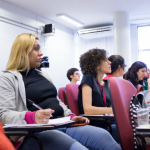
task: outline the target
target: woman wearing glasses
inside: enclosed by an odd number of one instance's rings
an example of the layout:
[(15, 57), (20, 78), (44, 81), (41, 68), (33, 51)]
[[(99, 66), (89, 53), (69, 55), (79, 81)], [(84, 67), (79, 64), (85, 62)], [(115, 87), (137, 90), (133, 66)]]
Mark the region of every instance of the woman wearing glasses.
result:
[(76, 68), (72, 68), (68, 70), (67, 73), (67, 77), (70, 81), (70, 84), (76, 84), (78, 80), (79, 82), (80, 78), (80, 74), (78, 69)]
[(133, 84), (136, 89), (138, 84), (139, 84), (143, 86), (143, 80), (145, 76), (146, 70), (147, 72), (147, 68), (146, 64), (140, 61), (135, 61), (137, 62), (134, 62), (128, 70), (126, 74), (125, 75), (125, 79), (132, 83)]

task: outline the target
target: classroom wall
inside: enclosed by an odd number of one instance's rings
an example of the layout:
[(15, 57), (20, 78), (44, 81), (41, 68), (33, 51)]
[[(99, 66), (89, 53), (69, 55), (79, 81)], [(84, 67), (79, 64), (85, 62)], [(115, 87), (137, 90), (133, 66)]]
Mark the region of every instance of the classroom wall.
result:
[[(51, 20), (28, 11), (8, 3), (0, 0), (0, 75), (4, 69), (5, 70), (12, 44), (18, 34), (27, 32), (31, 33), (36, 34), (40, 37), (41, 48), (44, 56), (49, 56), (50, 68), (43, 68), (42, 70), (48, 73), (52, 79), (54, 84), (56, 88), (63, 87), (67, 84), (69, 84), (69, 80), (66, 77), (66, 73), (69, 68), (76, 67), (80, 70), (79, 61), (79, 57), (84, 53), (90, 49), (95, 47), (107, 50), (109, 56), (114, 54), (114, 37), (108, 37), (96, 39), (85, 40), (78, 35), (77, 31), (73, 31), (70, 29)], [(137, 34), (137, 26), (130, 26), (131, 36), (131, 57), (132, 63), (138, 59)], [(55, 36), (51, 36), (45, 37), (41, 34), (36, 31), (46, 24), (51, 24), (51, 23), (55, 24), (56, 32)], [(23, 23), (28, 25), (22, 25), (17, 23), (17, 21)], [(16, 23), (9, 21), (9, 19), (15, 20)], [(9, 18), (4, 20), (3, 17)], [(81, 80), (77, 83), (79, 84)], [(82, 75), (81, 78), (82, 80)]]
[[(79, 58), (80, 56), (80, 55), (84, 53), (90, 49), (97, 47), (97, 48), (104, 49), (108, 52), (108, 56), (113, 55), (115, 54), (114, 47), (114, 38), (113, 36), (109, 37), (106, 37), (94, 39), (89, 39), (89, 40), (81, 38), (77, 33), (76, 31), (74, 34), (74, 42), (75, 50), (78, 55)], [(139, 59), (138, 56), (139, 55), (138, 48), (138, 25), (132, 25), (131, 23), (130, 28), (130, 35), (131, 51), (130, 50), (131, 57), (131, 63), (130, 65)], [(79, 61), (77, 60), (75, 60), (76, 65), (80, 66), (79, 65)], [(125, 61), (125, 63), (128, 62), (128, 58), (126, 58)], [(127, 66), (126, 69), (127, 72), (127, 68), (131, 67), (130, 66)], [(124, 57), (123, 55), (122, 57)]]
[[(18, 34), (22, 33), (26, 33), (25, 32), (36, 34), (40, 37), (41, 48), (43, 53), (43, 56), (49, 56), (50, 68), (44, 68), (43, 70), (47, 72), (50, 76), (52, 79), (54, 84), (57, 88), (62, 87), (69, 83), (69, 81), (66, 77), (66, 73), (68, 69), (72, 67), (76, 67), (75, 64), (75, 53), (73, 48), (74, 40), (74, 34), (72, 30), (68, 28), (53, 21), (38, 15), (23, 9), (8, 3), (0, 0), (0, 75), (4, 69), (5, 70), (12, 44)], [(39, 33), (37, 33), (37, 30), (33, 28), (40, 28), (46, 24), (51, 24), (51, 23), (55, 24), (56, 30), (56, 35), (54, 36), (45, 37), (43, 36)], [(17, 21), (26, 24), (33, 27), (27, 27), (29, 26), (23, 25), (21, 26)], [(8, 20), (11, 19), (16, 21), (16, 23)], [(8, 19), (4, 19), (2, 18), (4, 17), (8, 18)]]

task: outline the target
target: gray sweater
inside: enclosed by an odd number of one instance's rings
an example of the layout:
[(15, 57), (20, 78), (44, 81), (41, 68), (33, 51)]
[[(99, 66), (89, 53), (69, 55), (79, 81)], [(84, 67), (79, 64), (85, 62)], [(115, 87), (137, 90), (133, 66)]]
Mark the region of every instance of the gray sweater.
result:
[[(22, 75), (17, 71), (6, 71), (1, 75), (0, 82), (0, 122), (2, 122), (4, 124), (26, 124), (28, 123), (24, 120), (26, 112), (28, 111), (26, 105), (26, 97), (24, 83), (22, 77)], [(64, 112), (64, 116), (68, 116), (69, 114), (73, 114), (59, 98), (57, 96), (57, 98), (59, 101), (59, 105), (63, 108)], [(51, 82), (52, 82), (48, 75), (42, 72), (43, 71), (36, 70), (36, 71), (47, 79)]]

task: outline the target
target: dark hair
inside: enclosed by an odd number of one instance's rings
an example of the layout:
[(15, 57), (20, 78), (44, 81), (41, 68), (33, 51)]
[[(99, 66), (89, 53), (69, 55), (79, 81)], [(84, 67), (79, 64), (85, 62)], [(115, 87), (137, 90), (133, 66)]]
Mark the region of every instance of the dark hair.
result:
[(111, 55), (108, 59), (110, 62), (111, 60), (111, 74), (115, 72), (118, 68), (119, 64), (121, 67), (122, 68), (124, 69), (125, 65), (126, 67), (124, 59), (122, 56), (118, 55)]
[(75, 71), (80, 71), (76, 68), (72, 68), (68, 70), (67, 73), (67, 77), (71, 82), (72, 78), (70, 78), (70, 75), (73, 75)]
[(126, 73), (123, 74), (123, 79), (126, 79)]
[[(134, 62), (128, 70), (125, 76), (125, 77), (128, 81), (128, 78), (133, 84), (137, 85), (138, 83), (138, 78), (137, 73), (139, 70), (140, 69), (145, 68), (145, 66), (147, 70), (147, 68), (146, 64), (140, 61), (135, 61), (137, 62)], [(139, 81), (139, 84), (142, 84), (143, 82), (144, 81)]]
[(93, 48), (95, 49), (92, 49), (81, 55), (79, 62), (80, 64), (81, 70), (83, 74), (84, 75), (90, 73), (95, 77), (97, 76), (97, 69), (98, 65), (100, 65), (102, 60), (106, 60), (106, 51), (103, 49)]

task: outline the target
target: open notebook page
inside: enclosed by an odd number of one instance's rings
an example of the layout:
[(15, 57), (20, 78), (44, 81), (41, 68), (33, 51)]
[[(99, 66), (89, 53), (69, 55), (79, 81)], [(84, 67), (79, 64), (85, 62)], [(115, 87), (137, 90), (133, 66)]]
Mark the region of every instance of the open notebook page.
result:
[(2, 127), (4, 128), (13, 127), (30, 127), (39, 126), (43, 126), (56, 125), (57, 126), (58, 125), (70, 123), (75, 121), (70, 120), (70, 115), (69, 117), (65, 117), (54, 119), (49, 119), (49, 120), (48, 124), (6, 124)]

